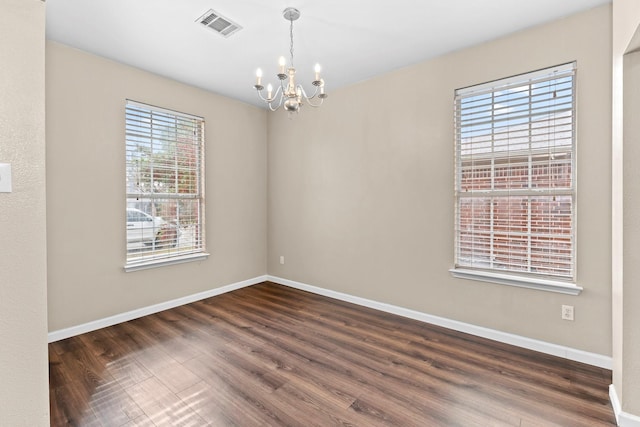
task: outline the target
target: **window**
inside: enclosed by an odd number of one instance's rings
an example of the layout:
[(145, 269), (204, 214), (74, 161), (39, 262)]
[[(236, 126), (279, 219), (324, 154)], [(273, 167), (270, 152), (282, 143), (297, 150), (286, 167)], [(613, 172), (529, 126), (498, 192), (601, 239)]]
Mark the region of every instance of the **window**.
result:
[(132, 270), (204, 257), (204, 170), (204, 122), (202, 118), (159, 108), (127, 100), (126, 109), (126, 192), (127, 204), (126, 242), (127, 253), (125, 270)]
[(575, 62), (476, 86), (457, 90), (455, 96), (456, 157), (455, 174), (455, 270), (476, 270), (484, 277), (505, 274), (534, 279), (575, 282)]

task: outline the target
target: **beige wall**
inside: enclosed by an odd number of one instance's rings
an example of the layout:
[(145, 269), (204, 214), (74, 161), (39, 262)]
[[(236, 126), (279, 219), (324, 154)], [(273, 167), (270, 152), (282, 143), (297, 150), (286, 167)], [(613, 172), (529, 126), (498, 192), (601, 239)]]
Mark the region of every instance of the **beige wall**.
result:
[[(47, 176), (47, 204), (49, 287), (49, 330), (54, 331), (264, 275), (266, 268), (266, 111), (52, 42), (46, 43)], [(125, 186), (124, 111), (126, 98), (204, 117), (206, 121), (206, 226), (207, 250), (211, 255), (207, 260), (127, 273), (123, 271), (125, 260)]]
[(12, 164), (13, 193), (0, 193), (0, 336), (2, 344), (0, 351), (0, 426), (25, 427), (49, 425), (47, 348), (46, 263), (45, 144), (45, 64), (44, 60), (45, 42), (45, 4), (38, 0), (3, 0), (0, 6), (0, 108), (0, 163)]
[(640, 51), (625, 56), (624, 77), (624, 205), (624, 267), (623, 271), (624, 283), (622, 307), (620, 311), (623, 315), (622, 331), (622, 379), (620, 392), (623, 397), (623, 411), (640, 414), (640, 332), (638, 327), (640, 323), (640, 290), (637, 285), (640, 279), (640, 219), (638, 212), (640, 206), (640, 171), (637, 165), (640, 155), (640, 122), (636, 119), (640, 113)]
[(640, 203), (640, 190), (637, 163), (640, 158), (637, 143), (640, 133), (640, 128), (637, 118), (640, 113), (640, 53), (624, 55), (638, 48), (640, 41), (638, 30), (640, 23), (640, 3), (635, 0), (613, 0), (613, 123), (612, 162), (613, 174), (612, 201), (613, 237), (612, 241), (613, 285), (613, 356), (614, 360), (613, 381), (624, 412), (640, 417), (640, 312), (640, 291), (637, 285), (640, 279), (640, 271), (638, 245), (640, 241), (640, 228), (638, 224), (637, 213)]
[[(435, 59), (331, 93), (324, 107), (318, 110), (307, 109), (292, 121), (281, 113), (268, 116), (269, 202), (268, 212), (269, 274), (465, 322), (604, 355), (611, 355), (611, 208), (611, 103), (611, 7), (607, 5), (572, 17)], [(578, 60), (578, 86), (578, 284), (586, 289), (578, 297), (452, 278), (447, 270), (453, 265), (453, 152), (453, 99), (454, 89), (562, 63)], [(561, 304), (575, 305), (576, 320), (572, 323), (560, 319)], [(280, 254), (285, 256), (285, 265), (278, 264)]]

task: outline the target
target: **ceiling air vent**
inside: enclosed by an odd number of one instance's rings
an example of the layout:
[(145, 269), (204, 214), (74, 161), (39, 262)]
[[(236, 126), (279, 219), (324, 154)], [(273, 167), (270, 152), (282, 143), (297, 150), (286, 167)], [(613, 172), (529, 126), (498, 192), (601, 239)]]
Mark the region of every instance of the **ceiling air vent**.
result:
[(196, 22), (216, 32), (224, 37), (228, 37), (243, 28), (229, 19), (220, 15), (219, 13), (211, 9), (197, 19)]

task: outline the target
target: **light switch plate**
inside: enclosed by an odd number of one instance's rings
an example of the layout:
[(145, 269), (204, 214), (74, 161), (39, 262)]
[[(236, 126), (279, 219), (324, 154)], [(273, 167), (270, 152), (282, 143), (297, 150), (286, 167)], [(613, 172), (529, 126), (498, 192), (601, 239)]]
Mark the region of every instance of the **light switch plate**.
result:
[(8, 193), (12, 192), (11, 164), (6, 163), (0, 163), (0, 193), (3, 192)]

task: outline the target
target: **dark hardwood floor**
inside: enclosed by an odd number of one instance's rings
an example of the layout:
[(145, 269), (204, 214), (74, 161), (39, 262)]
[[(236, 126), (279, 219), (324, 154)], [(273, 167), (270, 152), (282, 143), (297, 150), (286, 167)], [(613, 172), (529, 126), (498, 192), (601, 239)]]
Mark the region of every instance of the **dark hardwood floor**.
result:
[(518, 348), (270, 283), (264, 283), (54, 343), (49, 345), (51, 426), (99, 426), (415, 426), (610, 426), (616, 423), (608, 397), (611, 371)]

